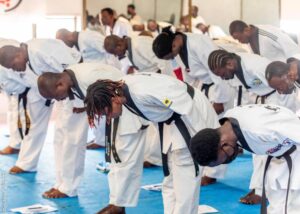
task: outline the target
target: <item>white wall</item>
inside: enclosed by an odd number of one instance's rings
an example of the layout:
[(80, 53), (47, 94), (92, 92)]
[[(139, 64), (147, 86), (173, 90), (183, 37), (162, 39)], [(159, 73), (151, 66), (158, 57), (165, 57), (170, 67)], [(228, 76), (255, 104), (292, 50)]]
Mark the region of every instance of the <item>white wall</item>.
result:
[(300, 35), (300, 15), (299, 11), (300, 5), (300, 1), (298, 0), (282, 0), (281, 3), (281, 21), (280, 25), (282, 29), (290, 33)]
[[(17, 9), (0, 15), (0, 29), (6, 29), (1, 31), (0, 37), (4, 38), (8, 38), (15, 39), (21, 42), (27, 41), (33, 37), (33, 26), (37, 26), (37, 37), (50, 38), (55, 38), (55, 31), (59, 28), (66, 27), (74, 30), (74, 16), (77, 16), (79, 21), (82, 14), (82, 0), (63, 0), (65, 1), (57, 0), (23, 0)], [(78, 28), (81, 27), (79, 22)], [(53, 17), (54, 14), (57, 17)]]
[(280, 4), (279, 0), (243, 0), (242, 3), (243, 7), (242, 8), (242, 20), (243, 20), (248, 23), (255, 24), (269, 24), (280, 27), (279, 26), (280, 22), (279, 11)]
[[(199, 10), (198, 14), (202, 16), (205, 20), (207, 24), (213, 24), (218, 25), (226, 32), (228, 32), (228, 27), (231, 21), (238, 19), (240, 19), (240, 11), (241, 7), (240, 0), (208, 0), (210, 1), (204, 0), (193, 0), (193, 5), (194, 5), (198, 6)], [(187, 7), (183, 10), (187, 13)]]

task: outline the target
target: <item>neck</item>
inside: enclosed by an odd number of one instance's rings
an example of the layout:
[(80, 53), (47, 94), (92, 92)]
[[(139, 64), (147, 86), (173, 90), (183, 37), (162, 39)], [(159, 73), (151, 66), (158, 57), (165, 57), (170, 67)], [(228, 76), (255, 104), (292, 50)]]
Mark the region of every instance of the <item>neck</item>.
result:
[(128, 46), (129, 40), (131, 38), (127, 37), (125, 38), (123, 38), (124, 46), (125, 46), (125, 50), (128, 50)]
[(113, 19), (111, 23), (109, 25), (111, 28), (112, 30), (114, 26), (116, 21), (117, 21), (117, 19)]
[(220, 130), (221, 136), (226, 136), (226, 138), (230, 140), (227, 141), (231, 142), (235, 142), (233, 144), (233, 146), (236, 144), (237, 140), (238, 140), (236, 135), (233, 130), (233, 128), (229, 120), (228, 120), (221, 126)]
[(63, 72), (62, 75), (63, 80), (67, 82), (70, 87), (73, 87), (75, 84), (72, 79), (69, 73), (67, 72)]
[(256, 37), (258, 29), (257, 28), (253, 26), (249, 26), (250, 30), (250, 34), (249, 41), (254, 41), (258, 38)]

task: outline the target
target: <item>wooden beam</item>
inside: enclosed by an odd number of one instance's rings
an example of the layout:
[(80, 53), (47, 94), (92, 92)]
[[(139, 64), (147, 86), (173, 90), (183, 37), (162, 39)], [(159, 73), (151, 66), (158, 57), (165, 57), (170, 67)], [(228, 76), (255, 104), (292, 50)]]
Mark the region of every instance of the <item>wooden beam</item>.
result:
[(189, 22), (189, 32), (192, 32), (192, 0), (189, 0), (188, 2), (189, 14), (188, 12)]
[(87, 0), (82, 0), (82, 30), (86, 29), (87, 27), (87, 19), (86, 12), (87, 4)]

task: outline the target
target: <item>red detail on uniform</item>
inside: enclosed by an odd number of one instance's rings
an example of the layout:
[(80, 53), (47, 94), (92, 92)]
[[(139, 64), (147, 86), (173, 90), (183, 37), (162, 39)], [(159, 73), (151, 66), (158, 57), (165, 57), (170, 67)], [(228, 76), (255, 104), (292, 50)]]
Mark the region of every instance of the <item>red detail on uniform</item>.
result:
[(183, 76), (181, 67), (178, 67), (173, 70), (173, 71), (176, 76), (176, 78), (182, 81), (183, 81)]
[(7, 7), (11, 6), (10, 5), (10, 0), (0, 0), (0, 4), (2, 4)]

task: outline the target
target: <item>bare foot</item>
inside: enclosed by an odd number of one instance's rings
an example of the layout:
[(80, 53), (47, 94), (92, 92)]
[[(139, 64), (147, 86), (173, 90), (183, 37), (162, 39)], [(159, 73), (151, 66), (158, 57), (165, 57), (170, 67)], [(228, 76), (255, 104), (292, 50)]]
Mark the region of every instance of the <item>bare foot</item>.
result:
[(9, 171), (10, 174), (15, 174), (26, 173), (29, 171), (26, 171), (17, 166), (13, 166)]
[(261, 196), (255, 194), (255, 190), (254, 189), (252, 190), (246, 195), (241, 198), (240, 197), (240, 202), (244, 204), (252, 205), (257, 204), (261, 204)]
[(106, 147), (95, 143), (95, 141), (93, 140), (91, 141), (87, 144), (86, 148), (90, 150), (94, 150), (104, 148)]
[(19, 153), (19, 149), (16, 149), (9, 146), (5, 147), (4, 149), (0, 150), (0, 155), (6, 155), (15, 154)]
[(55, 190), (55, 188), (52, 188), (48, 190), (49, 191), (44, 192), (44, 194), (49, 193)]
[(45, 198), (52, 199), (65, 198), (69, 197), (69, 196), (59, 191), (58, 189), (53, 188), (51, 189), (50, 190), (45, 192), (42, 196)]
[(97, 214), (126, 214), (125, 209), (124, 207), (120, 207), (113, 205), (109, 204), (111, 205), (109, 205), (97, 212)]
[(144, 160), (143, 167), (146, 168), (154, 167), (157, 166), (151, 163), (152, 162), (145, 161)]
[(207, 176), (203, 176), (201, 180), (201, 186), (205, 186), (210, 185), (216, 183), (217, 179), (216, 178), (212, 178)]

